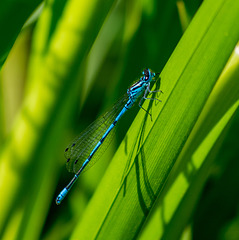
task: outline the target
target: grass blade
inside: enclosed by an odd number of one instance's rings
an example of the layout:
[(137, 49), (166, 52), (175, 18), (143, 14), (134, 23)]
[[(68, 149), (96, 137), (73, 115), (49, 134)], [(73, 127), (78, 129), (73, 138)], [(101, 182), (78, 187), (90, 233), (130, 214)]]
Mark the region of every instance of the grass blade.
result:
[[(125, 142), (121, 145), (101, 183), (87, 209), (72, 238), (109, 239), (135, 238), (139, 232), (167, 180), (171, 171), (209, 96), (231, 53), (239, 38), (239, 30), (234, 28), (234, 24), (238, 16), (239, 4), (234, 1), (206, 1), (200, 8), (162, 73), (161, 89), (165, 92), (162, 98), (163, 103), (158, 105), (151, 104), (153, 114), (156, 119), (154, 123), (147, 122), (147, 116), (141, 111), (127, 135)], [(124, 166), (128, 166), (126, 171)]]

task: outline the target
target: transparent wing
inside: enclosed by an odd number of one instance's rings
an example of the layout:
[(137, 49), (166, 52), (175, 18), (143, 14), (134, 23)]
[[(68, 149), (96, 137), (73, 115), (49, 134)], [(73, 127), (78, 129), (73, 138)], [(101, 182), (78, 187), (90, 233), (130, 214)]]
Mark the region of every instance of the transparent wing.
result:
[[(111, 109), (101, 116), (87, 127), (80, 135), (69, 144), (65, 151), (65, 156), (67, 159), (66, 167), (69, 172), (73, 172), (75, 173), (79, 170), (83, 163), (88, 157), (96, 145), (100, 140), (106, 131), (113, 122), (124, 106), (128, 99), (128, 95), (126, 94), (115, 103)], [(99, 158), (110, 144), (115, 131), (113, 128), (112, 131), (108, 135), (101, 146), (99, 148), (94, 155), (91, 160), (85, 168), (84, 171), (90, 168)]]

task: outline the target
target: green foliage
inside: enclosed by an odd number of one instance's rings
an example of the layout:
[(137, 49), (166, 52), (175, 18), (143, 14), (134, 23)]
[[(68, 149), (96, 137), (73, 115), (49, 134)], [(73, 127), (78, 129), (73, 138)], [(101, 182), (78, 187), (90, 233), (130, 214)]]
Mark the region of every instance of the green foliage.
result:
[[(2, 33), (0, 55), (3, 64), (1, 74), (0, 97), (1, 124), (0, 181), (1, 202), (0, 209), (0, 239), (7, 239), (152, 239), (175, 239), (184, 238), (206, 239), (239, 237), (234, 229), (238, 224), (237, 201), (231, 201), (230, 206), (223, 204), (212, 211), (212, 199), (226, 202), (226, 198), (215, 199), (226, 190), (228, 198), (232, 197), (238, 199), (233, 176), (238, 175), (236, 161), (238, 154), (237, 146), (239, 90), (239, 61), (237, 43), (239, 36), (239, 29), (235, 27), (239, 13), (239, 1), (210, 0), (193, 3), (169, 1), (75, 1), (51, 0), (45, 2), (36, 24), (31, 19), (18, 36), (19, 30), (36, 5), (26, 1), (28, 11), (16, 13), (18, 3), (13, 1), (11, 7), (4, 1), (0, 3), (0, 9), (8, 9), (0, 12), (0, 17), (7, 20)], [(153, 122), (143, 110), (134, 116), (137, 107), (122, 119), (118, 127), (117, 138), (98, 164), (84, 174), (60, 206), (55, 205), (55, 197), (72, 176), (66, 173), (63, 156), (64, 146), (119, 97), (138, 76), (145, 66), (157, 72), (163, 69), (153, 89), (161, 89), (163, 94), (153, 95), (163, 102), (145, 101), (144, 108), (153, 113)], [(203, 190), (209, 179), (212, 183), (210, 191)], [(109, 165), (110, 160), (118, 145), (117, 141), (122, 142)], [(215, 225), (204, 224), (205, 219), (210, 219)], [(16, 41), (9, 55), (9, 50), (17, 37)], [(224, 217), (215, 222), (219, 215)], [(221, 187), (213, 188), (219, 183)]]

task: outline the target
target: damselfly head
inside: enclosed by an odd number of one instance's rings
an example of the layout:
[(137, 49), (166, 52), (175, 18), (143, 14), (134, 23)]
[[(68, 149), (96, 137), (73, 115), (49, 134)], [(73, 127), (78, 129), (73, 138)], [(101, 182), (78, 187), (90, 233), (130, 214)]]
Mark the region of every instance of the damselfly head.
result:
[(151, 71), (147, 68), (148, 69), (144, 69), (142, 73), (144, 75), (143, 78), (143, 79), (147, 81), (150, 77), (151, 73)]
[(154, 73), (151, 69), (147, 68), (148, 69), (144, 69), (142, 73), (144, 75), (143, 78), (144, 81), (152, 81), (155, 76), (159, 74), (160, 73)]

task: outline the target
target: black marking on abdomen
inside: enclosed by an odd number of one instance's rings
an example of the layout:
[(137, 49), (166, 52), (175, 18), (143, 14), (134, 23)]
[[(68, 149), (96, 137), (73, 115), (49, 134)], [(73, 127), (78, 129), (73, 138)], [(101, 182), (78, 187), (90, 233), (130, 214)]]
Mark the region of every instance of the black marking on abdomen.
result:
[[(105, 135), (105, 136), (101, 138), (99, 142), (102, 144), (105, 139), (108, 135), (109, 134)], [(97, 149), (98, 149), (98, 148), (97, 147)]]

